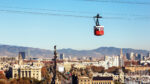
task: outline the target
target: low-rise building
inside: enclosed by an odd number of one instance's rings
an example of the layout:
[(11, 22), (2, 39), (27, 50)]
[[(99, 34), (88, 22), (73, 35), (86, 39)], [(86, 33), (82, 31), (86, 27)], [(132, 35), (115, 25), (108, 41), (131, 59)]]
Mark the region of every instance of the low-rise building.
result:
[(25, 65), (14, 65), (12, 68), (12, 78), (21, 78), (25, 77), (30, 78), (34, 78), (38, 80), (41, 80), (41, 69), (42, 67), (41, 66), (37, 66)]
[[(78, 77), (78, 84), (114, 84), (113, 78), (111, 77), (101, 77), (97, 76), (90, 78), (86, 76), (82, 76)], [(73, 84), (74, 84), (74, 83), (73, 82)]]
[(142, 71), (146, 70), (150, 70), (150, 67), (148, 66), (128, 66), (124, 68), (131, 71), (131, 72)]
[(92, 79), (86, 76), (82, 76), (78, 77), (78, 84), (92, 84)]
[(98, 77), (93, 77), (92, 82), (92, 84), (114, 84), (113, 78), (111, 77), (100, 77), (96, 76)]
[(101, 73), (93, 73), (93, 76), (106, 77), (112, 77), (114, 81), (121, 81), (119, 82), (124, 83), (124, 80), (125, 76), (123, 71), (122, 70), (118, 71), (121, 72), (119, 74), (107, 73), (109, 72)]

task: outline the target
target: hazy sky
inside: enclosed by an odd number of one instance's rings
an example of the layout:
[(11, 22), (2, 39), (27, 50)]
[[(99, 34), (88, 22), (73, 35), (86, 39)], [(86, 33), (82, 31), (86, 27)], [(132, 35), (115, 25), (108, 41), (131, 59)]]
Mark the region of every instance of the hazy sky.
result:
[[(104, 46), (112, 46), (122, 48), (126, 48), (145, 49), (150, 50), (150, 10), (150, 1), (146, 0), (133, 0), (130, 2), (132, 0), (112, 0), (118, 2), (111, 2), (111, 0), (95, 0), (91, 1), (81, 0), (0, 0), (0, 44), (6, 44), (24, 46), (40, 48), (48, 49), (52, 49), (53, 45), (57, 45), (59, 49), (65, 48), (82, 49), (92, 49)], [(93, 27), (95, 24), (93, 18), (71, 17), (59, 16), (41, 15), (35, 14), (15, 13), (17, 12), (11, 13), (10, 10), (21, 11), (49, 13), (62, 14), (68, 15), (87, 16), (95, 16), (99, 12), (104, 18), (99, 22), (104, 26), (105, 34), (104, 36), (94, 36), (93, 31)], [(56, 11), (40, 10), (41, 9), (57, 10)], [(9, 10), (9, 12), (3, 11), (1, 10)], [(128, 1), (126, 2), (119, 2), (121, 1)]]

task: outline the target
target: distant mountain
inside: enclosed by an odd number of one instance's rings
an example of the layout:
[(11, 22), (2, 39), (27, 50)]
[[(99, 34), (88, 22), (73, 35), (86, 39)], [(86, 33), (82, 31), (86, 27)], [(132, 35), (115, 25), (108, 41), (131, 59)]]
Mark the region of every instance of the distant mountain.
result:
[[(93, 51), (101, 53), (103, 55), (119, 55), (120, 54), (120, 50), (121, 48), (109, 47), (102, 47), (98, 48), (93, 50)], [(150, 51), (146, 50), (144, 50), (140, 49), (142, 50), (128, 48), (123, 48), (122, 47), (123, 54), (124, 54), (132, 52), (135, 53), (143, 53), (141, 54), (145, 55)]]
[(18, 56), (18, 52), (26, 52), (26, 56), (31, 57), (48, 57), (52, 56), (53, 52), (49, 50), (42, 49), (36, 48), (27, 47), (17, 46), (4, 45), (0, 45), (0, 56), (5, 56), (14, 57)]
[[(21, 51), (26, 52), (28, 58), (29, 57), (33, 57), (48, 58), (53, 56), (53, 51), (49, 50), (36, 48), (28, 47), (16, 46), (4, 45), (0, 45), (0, 56), (9, 56), (14, 57), (18, 56), (18, 52)], [(112, 56), (113, 55), (119, 55), (120, 53), (120, 48), (110, 47), (101, 47), (96, 49), (90, 50), (76, 50), (68, 48), (69, 49), (62, 49), (58, 50), (58, 53), (63, 53), (66, 55), (64, 56), (79, 57), (84, 57), (82, 56), (90, 57), (88, 56), (98, 57), (106, 55)], [(144, 50), (140, 50), (128, 48), (123, 48), (123, 53), (125, 53), (123, 54), (132, 52), (137, 53), (141, 53), (145, 55), (150, 51)]]

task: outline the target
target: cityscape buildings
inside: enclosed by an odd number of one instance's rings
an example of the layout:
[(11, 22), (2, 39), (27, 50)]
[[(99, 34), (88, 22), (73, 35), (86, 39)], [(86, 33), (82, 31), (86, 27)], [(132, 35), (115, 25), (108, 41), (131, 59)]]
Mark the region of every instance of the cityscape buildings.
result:
[(32, 64), (29, 65), (28, 63), (28, 65), (23, 63), (22, 53), (19, 52), (18, 60), (18, 64), (14, 64), (12, 67), (12, 78), (17, 78), (15, 79), (20, 78), (25, 78), (23, 77), (30, 78), (34, 78), (38, 80), (39, 80), (43, 79), (41, 77), (41, 70), (42, 66), (40, 66)]
[[(145, 56), (140, 53), (132, 53), (134, 52), (128, 53), (123, 53), (123, 49), (120, 49), (120, 55), (114, 56), (104, 56), (104, 59), (96, 60), (94, 60), (92, 56), (88, 57), (83, 57), (78, 59), (77, 57), (73, 57), (73, 59), (65, 59), (65, 58), (64, 54), (60, 54), (59, 60), (58, 58), (57, 61), (57, 65), (56, 69), (57, 71), (56, 76), (55, 83), (60, 84), (67, 84), (65, 83), (72, 84), (101, 84), (105, 83), (110, 84), (116, 84), (117, 82), (124, 83), (128, 83), (132, 81), (138, 82), (137, 81), (145, 83), (149, 83), (150, 71), (149, 73), (150, 68), (149, 64), (150, 64), (149, 54), (148, 52)], [(24, 78), (35, 79), (39, 81), (48, 80), (44, 77), (51, 77), (50, 80), (54, 75), (51, 73), (53, 72), (54, 62), (53, 58), (45, 58), (27, 59), (23, 59), (25, 54), (23, 51), (23, 53), (19, 53), (17, 57), (8, 57), (6, 56), (0, 57), (0, 73), (9, 78), (18, 79)], [(126, 61), (124, 58), (124, 54), (126, 54)], [(44, 72), (46, 72), (45, 75), (44, 74), (43, 76)], [(42, 68), (45, 67), (45, 69)], [(49, 82), (50, 83), (51, 80)]]

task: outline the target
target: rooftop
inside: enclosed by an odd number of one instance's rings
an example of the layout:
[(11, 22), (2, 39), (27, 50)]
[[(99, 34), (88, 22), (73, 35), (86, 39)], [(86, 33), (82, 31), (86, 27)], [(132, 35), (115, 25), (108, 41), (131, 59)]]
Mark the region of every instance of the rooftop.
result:
[(113, 78), (111, 77), (102, 77), (96, 76), (98, 77), (93, 77), (93, 80), (113, 80)]

